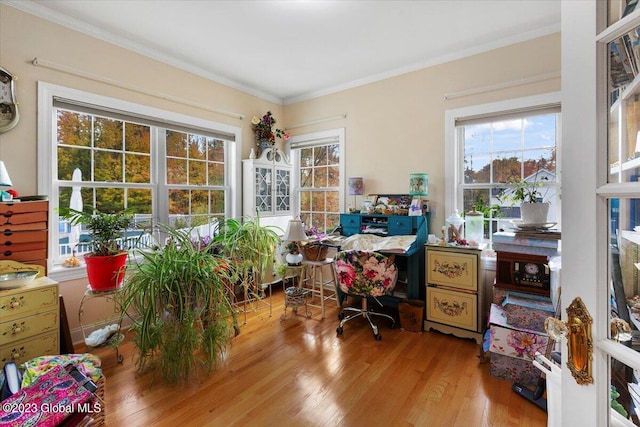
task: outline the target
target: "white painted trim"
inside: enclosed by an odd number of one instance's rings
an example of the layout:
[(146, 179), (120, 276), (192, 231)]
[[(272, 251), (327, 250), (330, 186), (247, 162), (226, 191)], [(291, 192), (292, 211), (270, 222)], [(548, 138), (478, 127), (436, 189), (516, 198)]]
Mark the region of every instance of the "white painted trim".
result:
[(347, 193), (345, 189), (346, 184), (346, 180), (345, 176), (346, 172), (345, 145), (345, 128), (338, 128), (329, 130), (294, 136), (290, 138), (287, 144), (287, 154), (293, 165), (292, 179), (295, 184), (292, 189), (293, 201), (293, 215), (299, 215), (299, 209), (298, 184), (300, 177), (300, 166), (298, 156), (293, 156), (290, 148), (292, 143), (301, 143), (322, 140), (337, 139), (340, 149), (340, 161), (339, 172), (340, 170), (339, 195), (340, 204), (339, 208), (340, 212), (344, 212), (346, 204), (345, 198)]
[(461, 148), (456, 142), (455, 126), (456, 120), (460, 120), (465, 118), (504, 112), (543, 105), (556, 104), (561, 102), (561, 92), (552, 92), (548, 93), (484, 104), (470, 106), (454, 109), (445, 110), (445, 201), (444, 212), (453, 212), (454, 209), (461, 211), (462, 200), (457, 191), (458, 182), (462, 176), (457, 159)]
[[(240, 127), (189, 116), (156, 108), (69, 88), (40, 81), (38, 85), (38, 127), (37, 132), (38, 148), (38, 179), (37, 184), (38, 194), (49, 195), (49, 203), (51, 207), (58, 206), (58, 195), (52, 191), (52, 179), (57, 176), (57, 165), (50, 160), (55, 157), (56, 144), (52, 144), (56, 130), (56, 121), (53, 114), (53, 107), (54, 97), (82, 100), (87, 103), (106, 107), (167, 121), (205, 129), (211, 129), (234, 136), (235, 142), (227, 143), (230, 169), (228, 171), (226, 187), (230, 189), (231, 199), (225, 207), (227, 217), (239, 218), (241, 210), (241, 150), (242, 132)], [(51, 264), (54, 257), (50, 255), (48, 270), (55, 280), (61, 280), (75, 278), (83, 276), (73, 270), (65, 269), (56, 273)], [(58, 232), (57, 227), (50, 227), (50, 241), (58, 242)], [(54, 224), (54, 211), (49, 209), (49, 223)], [(151, 185), (158, 185), (157, 177), (152, 172)], [(158, 165), (152, 165), (152, 171), (158, 171)], [(161, 205), (155, 208), (160, 209)]]

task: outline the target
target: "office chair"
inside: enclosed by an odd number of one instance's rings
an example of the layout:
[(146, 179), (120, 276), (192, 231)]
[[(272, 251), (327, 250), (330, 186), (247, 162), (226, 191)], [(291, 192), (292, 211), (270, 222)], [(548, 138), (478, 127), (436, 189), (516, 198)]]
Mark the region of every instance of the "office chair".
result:
[(372, 298), (382, 306), (377, 297), (390, 294), (394, 289), (398, 275), (397, 268), (392, 258), (375, 252), (351, 250), (338, 252), (335, 258), (335, 265), (340, 291), (347, 295), (362, 298), (362, 308), (350, 307), (344, 307), (339, 315), (340, 323), (336, 331), (338, 335), (342, 335), (344, 323), (361, 315), (368, 321), (373, 331), (376, 340), (380, 340), (381, 336), (378, 332), (378, 328), (371, 316), (385, 317), (391, 321), (391, 328), (395, 328), (395, 319), (387, 314), (371, 311), (368, 307), (368, 299)]

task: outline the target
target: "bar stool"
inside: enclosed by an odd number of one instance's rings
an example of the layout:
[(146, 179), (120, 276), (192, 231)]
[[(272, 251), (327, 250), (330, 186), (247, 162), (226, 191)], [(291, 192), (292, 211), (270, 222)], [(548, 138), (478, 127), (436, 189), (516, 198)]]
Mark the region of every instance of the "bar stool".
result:
[[(306, 268), (306, 276), (303, 282), (303, 286), (311, 291), (313, 296), (318, 296), (320, 301), (320, 305), (308, 303), (306, 304), (313, 307), (319, 307), (321, 310), (321, 318), (325, 319), (325, 301), (330, 300), (335, 300), (338, 307), (340, 307), (337, 294), (337, 279), (335, 267), (335, 262), (333, 258), (326, 258), (323, 260), (317, 261), (303, 260), (303, 264)], [(328, 277), (324, 278), (327, 273)], [(330, 269), (330, 272), (325, 271)]]

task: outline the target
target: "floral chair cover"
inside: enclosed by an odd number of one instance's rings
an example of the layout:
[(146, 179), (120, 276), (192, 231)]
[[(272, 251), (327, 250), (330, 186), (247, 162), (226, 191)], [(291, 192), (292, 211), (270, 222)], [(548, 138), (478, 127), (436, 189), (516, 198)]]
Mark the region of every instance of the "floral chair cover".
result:
[(394, 262), (389, 258), (376, 252), (354, 250), (338, 252), (335, 258), (337, 275), (340, 288), (342, 292), (353, 295), (378, 297), (392, 293), (395, 286), (398, 274), (397, 268)]

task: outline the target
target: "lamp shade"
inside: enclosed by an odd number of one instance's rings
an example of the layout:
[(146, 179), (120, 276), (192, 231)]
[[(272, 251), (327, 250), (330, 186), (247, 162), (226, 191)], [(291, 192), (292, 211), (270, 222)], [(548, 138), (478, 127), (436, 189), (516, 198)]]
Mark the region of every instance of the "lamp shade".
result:
[(348, 189), (349, 195), (363, 195), (364, 193), (364, 187), (363, 178), (361, 177), (351, 177), (349, 178), (348, 179)]
[(409, 194), (413, 196), (428, 196), (428, 181), (429, 177), (428, 173), (411, 173), (410, 176)]
[(302, 241), (306, 241), (307, 237), (304, 230), (303, 224), (299, 218), (296, 218), (289, 221), (285, 235), (283, 239), (284, 241), (297, 242)]
[(10, 178), (7, 170), (3, 161), (0, 161), (0, 186), (10, 187), (13, 185)]

